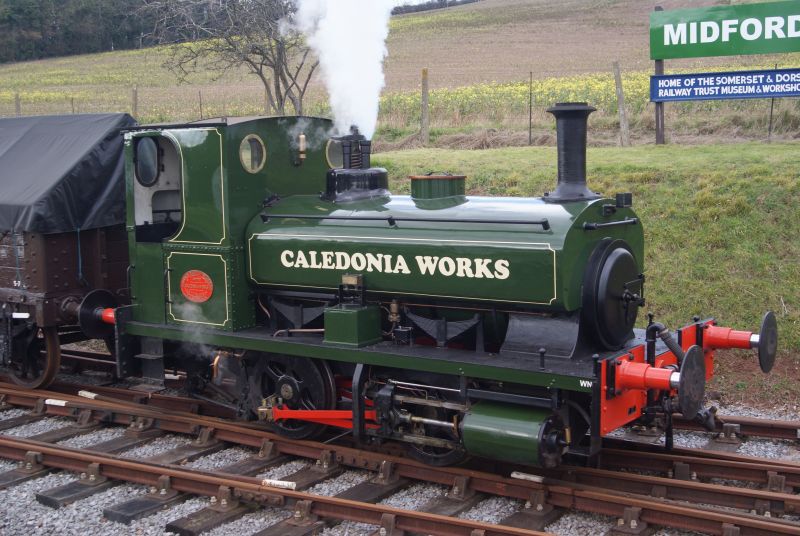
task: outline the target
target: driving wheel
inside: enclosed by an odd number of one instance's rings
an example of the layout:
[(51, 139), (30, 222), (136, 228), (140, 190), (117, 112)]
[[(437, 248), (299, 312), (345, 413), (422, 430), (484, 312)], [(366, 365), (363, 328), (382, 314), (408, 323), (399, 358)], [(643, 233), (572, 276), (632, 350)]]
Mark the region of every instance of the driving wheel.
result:
[[(263, 399), (273, 398), (281, 401), (285, 408), (301, 410), (326, 410), (335, 408), (335, 388), (334, 377), (327, 363), (309, 358), (277, 355), (263, 355), (257, 360), (249, 377), (250, 409), (255, 412), (256, 408), (261, 405)], [(295, 420), (285, 420), (269, 424), (270, 428), (277, 433), (292, 439), (305, 439), (317, 436), (325, 429), (325, 425), (311, 422)]]

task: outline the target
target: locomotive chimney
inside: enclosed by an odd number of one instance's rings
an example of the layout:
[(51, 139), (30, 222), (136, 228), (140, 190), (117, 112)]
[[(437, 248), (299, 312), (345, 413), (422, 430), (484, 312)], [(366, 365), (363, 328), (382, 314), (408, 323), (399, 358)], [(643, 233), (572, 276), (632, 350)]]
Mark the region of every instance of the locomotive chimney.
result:
[(371, 141), (365, 139), (359, 141), (360, 150), (361, 154), (361, 168), (366, 169), (370, 168), (371, 164)]
[(348, 169), (369, 169), (371, 165), (371, 141), (367, 139), (359, 133), (357, 126), (353, 125), (350, 129), (350, 134), (341, 138), (343, 159), (343, 168)]
[(582, 102), (574, 103), (558, 103), (546, 111), (556, 116), (558, 166), (558, 181), (556, 191), (545, 193), (544, 198), (546, 202), (560, 203), (565, 202), (597, 199), (601, 197), (587, 188), (586, 177), (586, 153), (588, 116), (597, 109)]
[(343, 168), (347, 169), (351, 168), (352, 152), (352, 142), (348, 139), (342, 139), (342, 146)]

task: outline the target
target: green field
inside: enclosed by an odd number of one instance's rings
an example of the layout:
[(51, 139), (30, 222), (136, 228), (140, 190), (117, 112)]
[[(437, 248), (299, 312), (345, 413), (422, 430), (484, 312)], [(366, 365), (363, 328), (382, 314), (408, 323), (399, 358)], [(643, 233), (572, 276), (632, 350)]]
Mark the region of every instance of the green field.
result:
[[(528, 76), (533, 73), (534, 126), (537, 144), (549, 144), (552, 120), (543, 110), (558, 101), (587, 101), (598, 108), (590, 135), (594, 144), (616, 145), (619, 127), (611, 60), (620, 61), (634, 143), (653, 141), (653, 110), (648, 101), (648, 84), (652, 66), (647, 51), (649, 3), (638, 0), (589, 1), (585, 0), (485, 0), (473, 4), (391, 18), (387, 47), (389, 54), (385, 63), (386, 85), (383, 94), (376, 139), (386, 147), (415, 146), (414, 135), (419, 130), (420, 96), (418, 91), (421, 68), (429, 68), (432, 92), (429, 100), (433, 146), (463, 148), (527, 144)], [(235, 70), (220, 76), (202, 69), (182, 85), (162, 66), (170, 51), (166, 46), (153, 48), (60, 58), (0, 66), (0, 116), (14, 115), (17, 94), (23, 115), (82, 112), (133, 111), (132, 88), (137, 87), (136, 115), (141, 122), (170, 122), (224, 115), (264, 114), (263, 88), (254, 76)], [(678, 142), (736, 141), (766, 138), (770, 104), (766, 99), (668, 104), (666, 108), (668, 139)], [(725, 70), (800, 66), (800, 54), (786, 54), (669, 61), (667, 72)], [(777, 139), (791, 139), (800, 130), (800, 100), (780, 99), (775, 102), (774, 131)], [(304, 110), (313, 116), (330, 112), (320, 79), (313, 80)], [(675, 0), (666, 7), (671, 9), (699, 3)], [(712, 5), (714, 0), (705, 0), (699, 4)]]
[[(632, 191), (635, 207), (644, 224), (646, 244), (647, 309), (669, 326), (678, 327), (690, 321), (693, 315), (714, 316), (724, 325), (757, 331), (764, 310), (776, 311), (783, 348), (800, 349), (800, 222), (797, 210), (800, 203), (796, 145), (788, 144), (763, 144), (749, 143), (692, 147), (637, 147), (629, 149), (605, 148), (588, 149), (588, 173), (590, 188), (605, 194)], [(556, 172), (555, 148), (530, 147), (471, 151), (424, 149), (378, 154), (372, 162), (389, 169), (393, 193), (408, 192), (406, 176), (435, 170), (466, 174), (468, 192), (483, 195), (538, 196), (554, 187)]]

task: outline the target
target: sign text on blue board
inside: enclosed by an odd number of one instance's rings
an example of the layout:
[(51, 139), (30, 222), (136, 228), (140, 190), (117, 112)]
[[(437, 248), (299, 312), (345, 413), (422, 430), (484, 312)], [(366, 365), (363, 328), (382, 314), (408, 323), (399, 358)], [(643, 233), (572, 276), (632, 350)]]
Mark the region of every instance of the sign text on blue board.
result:
[(701, 73), (651, 76), (650, 91), (650, 100), (655, 102), (701, 100), (757, 98), (786, 97), (800, 96), (800, 69), (771, 70)]

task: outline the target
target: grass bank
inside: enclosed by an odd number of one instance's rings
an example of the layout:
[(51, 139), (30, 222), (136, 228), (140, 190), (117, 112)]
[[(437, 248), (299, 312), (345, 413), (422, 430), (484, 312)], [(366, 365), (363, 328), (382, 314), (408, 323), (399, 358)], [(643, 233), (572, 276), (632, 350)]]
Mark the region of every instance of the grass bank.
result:
[[(646, 240), (646, 308), (669, 326), (677, 327), (690, 321), (693, 315), (714, 316), (723, 324), (746, 329), (757, 329), (764, 310), (774, 310), (778, 318), (782, 348), (800, 350), (800, 218), (797, 211), (800, 204), (800, 184), (796, 160), (797, 145), (748, 143), (693, 147), (645, 146), (630, 148), (590, 148), (588, 156), (588, 175), (591, 188), (609, 195), (627, 190), (634, 194), (634, 207), (643, 221)], [(372, 162), (389, 170), (394, 193), (408, 192), (408, 174), (432, 171), (446, 171), (466, 174), (469, 194), (487, 195), (538, 196), (554, 187), (556, 172), (556, 150), (547, 146), (473, 151), (422, 149), (377, 154)]]

